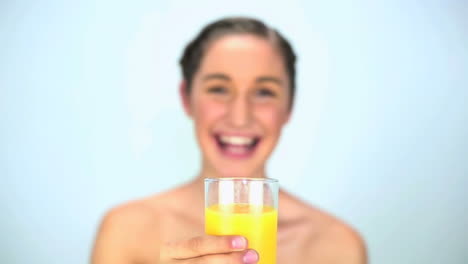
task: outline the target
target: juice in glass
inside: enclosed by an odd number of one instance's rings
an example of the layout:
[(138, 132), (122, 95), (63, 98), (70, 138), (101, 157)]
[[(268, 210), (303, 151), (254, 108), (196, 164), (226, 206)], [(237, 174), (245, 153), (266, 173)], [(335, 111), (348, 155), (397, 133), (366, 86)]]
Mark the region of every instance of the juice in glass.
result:
[(246, 237), (248, 241), (248, 247), (256, 250), (259, 254), (259, 264), (276, 264), (276, 240), (277, 226), (277, 210), (270, 206), (253, 205), (245, 204), (230, 204), (228, 205), (213, 205), (205, 209), (206, 233), (210, 235), (240, 235)]
[(209, 235), (240, 235), (245, 237), (248, 241), (248, 247), (257, 251), (259, 255), (259, 264), (276, 264), (277, 231), (278, 205), (278, 181), (273, 179), (265, 178), (207, 178), (205, 181), (205, 232)]

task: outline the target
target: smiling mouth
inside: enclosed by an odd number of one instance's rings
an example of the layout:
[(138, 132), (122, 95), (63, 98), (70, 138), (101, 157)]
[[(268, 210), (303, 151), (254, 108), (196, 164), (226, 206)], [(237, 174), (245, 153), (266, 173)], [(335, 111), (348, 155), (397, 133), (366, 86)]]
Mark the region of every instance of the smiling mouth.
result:
[(214, 135), (217, 145), (219, 149), (223, 155), (229, 158), (239, 159), (243, 159), (248, 158), (253, 155), (254, 152), (260, 141), (260, 137), (254, 136), (231, 136), (219, 134)]

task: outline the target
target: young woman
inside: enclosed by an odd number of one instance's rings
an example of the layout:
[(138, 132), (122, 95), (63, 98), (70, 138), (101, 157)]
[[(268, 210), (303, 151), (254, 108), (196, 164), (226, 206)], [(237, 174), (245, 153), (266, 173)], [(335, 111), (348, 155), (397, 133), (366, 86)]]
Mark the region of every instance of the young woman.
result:
[[(105, 216), (98, 233), (92, 256), (92, 264), (128, 264), (132, 263), (187, 264), (256, 263), (259, 255), (248, 247), (248, 240), (239, 236), (204, 236), (204, 222), (203, 179), (209, 177), (265, 177), (265, 166), (268, 158), (278, 142), (283, 126), (287, 123), (292, 111), (295, 87), (295, 55), (289, 43), (276, 31), (257, 20), (246, 18), (226, 18), (210, 24), (186, 47), (181, 60), (183, 80), (180, 86), (181, 101), (186, 113), (193, 121), (202, 157), (201, 171), (193, 181), (169, 191), (116, 207)], [(366, 264), (366, 255), (363, 241), (353, 229), (337, 219), (303, 202), (280, 189), (279, 203), (277, 264), (329, 263)]]

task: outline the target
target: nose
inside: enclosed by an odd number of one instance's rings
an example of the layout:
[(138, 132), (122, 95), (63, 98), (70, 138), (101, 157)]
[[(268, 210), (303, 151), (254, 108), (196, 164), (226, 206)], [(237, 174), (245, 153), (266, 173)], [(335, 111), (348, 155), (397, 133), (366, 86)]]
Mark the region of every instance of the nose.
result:
[(235, 99), (230, 102), (229, 109), (229, 121), (232, 126), (237, 127), (247, 127), (250, 123), (252, 120), (252, 115), (249, 102), (248, 102), (247, 98), (245, 98), (241, 96), (237, 96)]

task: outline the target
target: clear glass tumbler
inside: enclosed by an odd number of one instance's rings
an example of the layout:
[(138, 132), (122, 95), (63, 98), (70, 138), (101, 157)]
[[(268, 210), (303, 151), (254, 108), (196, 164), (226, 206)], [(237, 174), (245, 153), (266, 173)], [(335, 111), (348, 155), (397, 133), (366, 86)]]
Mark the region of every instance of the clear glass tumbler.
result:
[(277, 230), (278, 206), (278, 180), (267, 178), (205, 178), (205, 233), (211, 235), (241, 235), (247, 238), (248, 242), (248, 247), (256, 250), (259, 254), (259, 264), (276, 264)]

